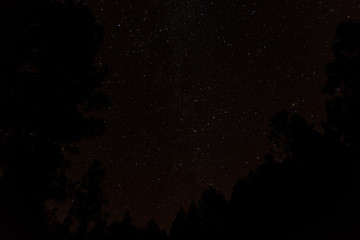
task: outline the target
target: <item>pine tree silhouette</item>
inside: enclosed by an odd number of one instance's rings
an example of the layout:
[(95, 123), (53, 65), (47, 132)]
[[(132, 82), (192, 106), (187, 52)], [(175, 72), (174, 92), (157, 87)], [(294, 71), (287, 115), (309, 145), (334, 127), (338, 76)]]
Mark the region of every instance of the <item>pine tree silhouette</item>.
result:
[(184, 239), (186, 236), (186, 214), (182, 206), (172, 223), (170, 234), (170, 238), (175, 239)]

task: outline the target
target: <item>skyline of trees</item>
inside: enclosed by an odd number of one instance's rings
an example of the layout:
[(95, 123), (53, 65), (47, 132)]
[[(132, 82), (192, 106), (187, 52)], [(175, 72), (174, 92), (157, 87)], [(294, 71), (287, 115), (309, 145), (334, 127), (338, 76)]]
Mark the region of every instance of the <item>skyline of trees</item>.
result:
[[(206, 189), (199, 200), (191, 203), (186, 212), (182, 207), (173, 222), (169, 235), (152, 220), (143, 228), (137, 228), (132, 224), (130, 213), (126, 213), (123, 220), (108, 223), (108, 214), (104, 210), (106, 202), (103, 192), (103, 181), (105, 174), (100, 161), (95, 161), (80, 180), (74, 181), (66, 177), (65, 172), (72, 165), (63, 158), (62, 147), (85, 137), (100, 135), (105, 129), (104, 121), (95, 117), (92, 110), (107, 106), (108, 100), (98, 89), (106, 74), (106, 69), (96, 67), (95, 58), (104, 34), (85, 4), (69, 1), (65, 3), (37, 0), (31, 3), (25, 0), (9, 2), (1, 13), (1, 26), (6, 34), (0, 41), (0, 236), (4, 240), (30, 239), (82, 239), (86, 240), (105, 239), (260, 239), (266, 238), (283, 239), (358, 239), (360, 235), (360, 142), (358, 138), (360, 131), (358, 112), (360, 105), (360, 22), (352, 20), (341, 23), (336, 32), (333, 48), (335, 59), (327, 67), (328, 81), (323, 90), (327, 97), (327, 118), (322, 123), (322, 131), (317, 130), (299, 115), (280, 112), (272, 118), (270, 139), (274, 146), (264, 157), (264, 163), (234, 185), (231, 197), (228, 201), (222, 193), (213, 188)], [(60, 207), (66, 205), (64, 220), (59, 220), (57, 215)], [(48, 201), (53, 201), (52, 208), (46, 209)]]

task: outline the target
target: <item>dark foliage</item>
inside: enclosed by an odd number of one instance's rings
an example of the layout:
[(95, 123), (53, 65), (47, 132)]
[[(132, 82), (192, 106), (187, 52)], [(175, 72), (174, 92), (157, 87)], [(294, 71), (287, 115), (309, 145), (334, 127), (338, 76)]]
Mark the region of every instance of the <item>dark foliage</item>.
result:
[(56, 1), (36, 0), (15, 0), (2, 3), (0, 24), (2, 33), (0, 40), (0, 193), (0, 234), (2, 239), (38, 239), (42, 236), (46, 236), (48, 222), (44, 207), (45, 202), (50, 199), (61, 200), (66, 197), (66, 179), (63, 170), (65, 166), (61, 151), (62, 145), (84, 137), (101, 133), (104, 128), (103, 121), (90, 117), (90, 111), (107, 103), (106, 98), (96, 91), (103, 78), (105, 71), (94, 66), (94, 58), (102, 38), (102, 29), (97, 25), (88, 8), (70, 1), (65, 4)]
[[(190, 224), (188, 219), (184, 218), (184, 214), (181, 210), (174, 222), (170, 237), (174, 239), (187, 239), (191, 238), (202, 239), (313, 239), (359, 239), (360, 235), (359, 180), (359, 129), (358, 119), (360, 103), (360, 55), (360, 24), (356, 21), (350, 21), (340, 24), (336, 34), (336, 41), (333, 47), (335, 55), (335, 60), (326, 67), (330, 77), (323, 91), (329, 95), (327, 106), (328, 118), (323, 124), (323, 133), (317, 131), (303, 119), (297, 115), (289, 117), (286, 112), (280, 112), (273, 118), (271, 127), (272, 131), (270, 138), (273, 143), (273, 150), (264, 157), (264, 164), (246, 178), (238, 181), (235, 186), (229, 204), (219, 200), (218, 195), (205, 192), (199, 206), (192, 206), (189, 212), (197, 212), (199, 217), (197, 221)], [(205, 206), (211, 203), (215, 204), (209, 211), (204, 208), (204, 196), (208, 196)], [(194, 229), (189, 233), (189, 223)]]

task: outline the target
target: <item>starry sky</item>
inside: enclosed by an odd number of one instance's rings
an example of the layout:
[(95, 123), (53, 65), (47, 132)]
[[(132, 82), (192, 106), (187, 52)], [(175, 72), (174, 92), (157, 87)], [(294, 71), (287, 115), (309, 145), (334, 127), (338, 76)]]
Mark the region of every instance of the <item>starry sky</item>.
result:
[(340, 22), (360, 15), (360, 1), (351, 0), (337, 1), (288, 0), (284, 1), (226, 0), (195, 0), (191, 1), (163, 0), (86, 0), (98, 22), (105, 29), (105, 39), (96, 64), (109, 66), (110, 72), (101, 87), (110, 99), (112, 105), (99, 113), (106, 120), (107, 130), (103, 135), (79, 142), (80, 152), (73, 156), (73, 176), (82, 175), (94, 159), (100, 159), (106, 171), (104, 187), (108, 203), (107, 209), (113, 218), (121, 218), (129, 210), (135, 225), (142, 226), (152, 218), (167, 229), (181, 206), (187, 207), (192, 200), (196, 200), (209, 185), (217, 188), (229, 199), (234, 182), (246, 175), (263, 161), (262, 156), (272, 146), (267, 136), (269, 129), (269, 121), (276, 112), (283, 110), (300, 114), (313, 124), (318, 124), (325, 116), (325, 97), (321, 91), (326, 81), (325, 65), (332, 60), (331, 46), (336, 27)]

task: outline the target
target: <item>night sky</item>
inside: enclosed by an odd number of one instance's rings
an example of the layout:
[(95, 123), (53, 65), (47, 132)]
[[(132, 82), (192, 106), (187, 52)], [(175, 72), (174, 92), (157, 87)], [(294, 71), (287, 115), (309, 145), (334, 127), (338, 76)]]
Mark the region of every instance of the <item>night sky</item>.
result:
[(96, 138), (85, 140), (79, 143), (80, 153), (69, 157), (73, 159), (73, 176), (83, 174), (95, 159), (100, 159), (106, 171), (105, 192), (109, 204), (107, 208), (113, 218), (121, 218), (129, 210), (135, 225), (142, 226), (153, 217), (159, 225), (168, 229), (172, 220), (181, 206), (187, 207), (192, 200), (196, 200), (209, 185), (217, 188), (229, 198), (234, 183), (264, 161), (262, 157), (271, 146), (267, 136), (269, 129), (269, 121), (276, 112), (283, 110), (300, 114), (311, 123), (318, 124), (325, 116), (325, 97), (321, 92), (326, 80), (325, 66), (332, 60), (331, 46), (336, 27), (340, 22), (360, 15), (360, 1), (325, 1), (295, 0), (291, 1), (207, 0), (182, 1), (168, 0), (140, 1), (122, 0), (86, 0), (86, 4), (91, 8), (99, 23), (105, 29), (105, 39), (97, 63), (109, 66), (110, 72), (101, 88), (111, 99), (111, 106), (98, 114), (106, 120), (107, 128), (106, 133)]

